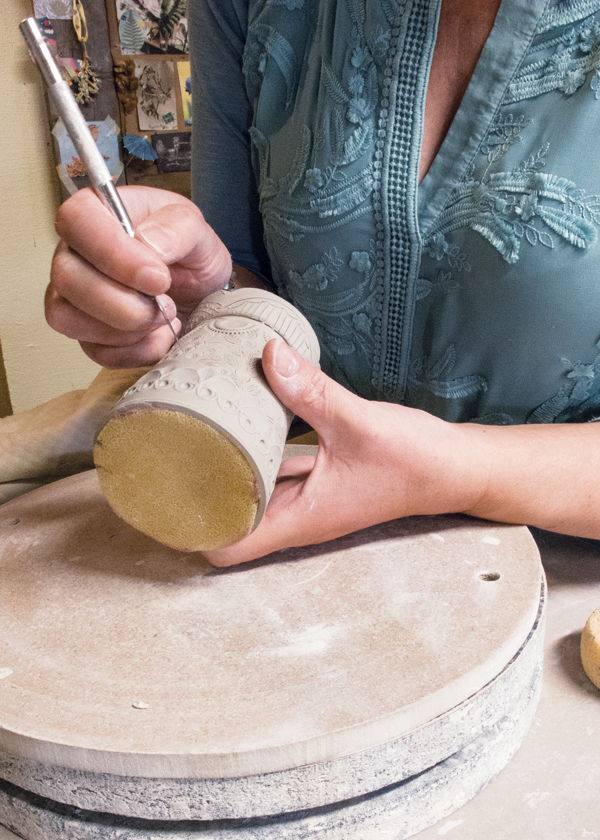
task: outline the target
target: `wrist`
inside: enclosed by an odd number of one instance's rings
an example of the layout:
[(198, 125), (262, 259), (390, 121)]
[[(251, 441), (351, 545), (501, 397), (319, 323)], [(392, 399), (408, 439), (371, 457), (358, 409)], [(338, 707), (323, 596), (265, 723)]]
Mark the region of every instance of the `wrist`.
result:
[(242, 288), (257, 288), (272, 292), (275, 291), (273, 283), (264, 276), (256, 272), (239, 265), (233, 263), (231, 275), (226, 288), (230, 290)]
[(490, 477), (487, 442), (481, 427), (470, 423), (453, 423), (434, 418), (438, 426), (432, 437), (435, 443), (428, 469), (429, 492), (431, 501), (429, 513), (441, 514), (446, 513), (463, 513), (471, 515), (479, 515), (473, 511), (478, 509), (487, 494)]
[(390, 518), (409, 515), (434, 515), (466, 512), (477, 505), (486, 491), (488, 473), (479, 435), (479, 429), (472, 424), (458, 424), (445, 421), (427, 412), (416, 409), (387, 405), (385, 410), (395, 412), (395, 423), (386, 423), (384, 414), (380, 419), (380, 428), (388, 428), (383, 444), (377, 439), (377, 445), (381, 446), (380, 457), (384, 455), (388, 462), (381, 465), (381, 475), (393, 475), (394, 497), (394, 510)]

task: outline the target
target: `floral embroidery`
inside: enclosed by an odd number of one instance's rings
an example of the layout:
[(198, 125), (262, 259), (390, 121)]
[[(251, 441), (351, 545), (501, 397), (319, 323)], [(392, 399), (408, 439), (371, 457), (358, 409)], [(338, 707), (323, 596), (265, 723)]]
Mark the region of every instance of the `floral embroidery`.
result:
[(578, 248), (588, 248), (597, 238), (596, 226), (600, 224), (600, 196), (594, 195), (588, 196), (570, 180), (541, 172), (546, 164), (547, 145), (513, 169), (506, 172), (489, 173), (489, 164), (480, 180), (468, 176), (454, 192), (448, 205), (440, 215), (424, 243), (425, 252), (440, 261), (450, 249), (445, 237), (453, 230), (469, 227), (479, 233), (496, 248), (507, 262), (516, 263), (523, 238), (531, 245), (541, 244), (552, 249), (555, 244), (552, 233)]
[[(322, 294), (318, 297), (304, 293), (304, 289), (296, 289), (294, 295), (295, 302), (309, 318), (319, 335), (323, 356), (322, 360), (347, 387), (353, 387), (337, 360), (342, 357), (358, 353), (368, 357), (372, 354), (374, 345), (372, 334), (372, 311), (374, 303), (374, 279), (372, 265), (374, 254), (366, 252), (352, 252), (347, 268), (360, 274), (362, 278), (356, 285), (345, 291), (333, 292), (328, 290), (328, 294)], [(336, 253), (322, 256), (319, 266), (329, 263), (334, 266), (336, 273), (342, 267)], [(335, 277), (332, 277), (326, 285), (332, 284)], [(336, 318), (331, 317), (332, 310), (336, 313)]]
[(271, 26), (264, 24), (254, 24), (249, 30), (243, 70), (246, 75), (251, 77), (258, 84), (264, 75), (268, 59), (273, 59), (277, 65), (285, 81), (287, 94), (285, 108), (289, 107), (296, 88), (298, 73), (297, 58), (293, 48), (287, 39)]
[(268, 0), (269, 4), (275, 6), (284, 6), (290, 11), (298, 10), (304, 8), (304, 0)]
[(302, 273), (290, 269), (288, 275), (291, 286), (300, 291), (311, 290), (323, 291), (336, 277), (342, 262), (337, 255), (337, 250), (334, 246), (329, 252), (323, 254), (322, 261), (312, 265)]
[(367, 252), (360, 252), (354, 251), (351, 255), (349, 263), (350, 268), (363, 274), (367, 274), (371, 267), (371, 263), (369, 255)]
[(451, 267), (466, 271), (470, 271), (470, 266), (467, 260), (467, 255), (456, 245), (451, 246), (446, 239), (444, 233), (431, 233), (423, 242), (423, 250), (430, 256), (439, 261), (446, 259)]
[[(293, 156), (288, 155), (287, 171), (274, 173), (271, 166), (271, 136), (256, 124), (249, 130), (257, 165), (259, 199), (266, 244), (271, 255), (274, 277), (279, 281), (281, 293), (307, 314), (319, 334), (325, 366), (344, 382), (344, 374), (337, 359), (358, 353), (363, 360), (355, 365), (368, 369), (374, 355), (373, 312), (377, 275), (381, 284), (381, 260), (377, 260), (374, 242), (361, 250), (359, 242), (342, 258), (335, 247), (304, 263), (321, 234), (328, 234), (360, 217), (373, 214), (373, 196), (381, 166), (374, 162), (375, 118), (380, 95), (380, 63), (388, 58), (391, 32), (370, 16), (368, 30), (363, 0), (346, 0), (344, 5), (352, 25), (347, 32), (348, 46), (343, 61), (324, 50), (317, 78), (321, 117), (309, 125), (303, 124), (294, 138)], [(272, 57), (286, 82), (286, 107), (297, 86), (298, 74), (294, 50), (274, 35), (271, 26), (262, 22), (252, 24), (244, 56), (244, 70), (251, 95), (258, 96), (269, 62)], [(382, 0), (385, 17), (396, 18), (398, 11), (396, 0)], [(291, 244), (309, 240), (310, 244), (306, 254)], [(352, 274), (361, 278), (350, 287)], [(372, 230), (366, 227), (371, 240)]]
[(309, 192), (314, 193), (324, 186), (325, 180), (321, 171), (319, 168), (315, 167), (315, 168), (306, 170), (304, 178), (304, 186)]
[(501, 159), (509, 148), (513, 145), (521, 141), (521, 134), (524, 128), (530, 124), (532, 120), (526, 119), (524, 115), (515, 115), (511, 113), (504, 116), (500, 115), (496, 117), (487, 133), (481, 148), (482, 153), (487, 155), (489, 165)]
[[(530, 55), (535, 56), (536, 52), (554, 49), (553, 54), (546, 58), (532, 61), (521, 68), (509, 86), (505, 104), (510, 104), (554, 90), (559, 90), (569, 96), (575, 93), (584, 83), (589, 72), (598, 70), (600, 66), (600, 20), (596, 15), (581, 21), (576, 25), (565, 28), (549, 40), (541, 40), (530, 49)], [(549, 22), (542, 22), (539, 32), (547, 31)], [(551, 16), (552, 26), (558, 26), (559, 18)], [(594, 3), (592, 8), (587, 12), (598, 12), (598, 3)], [(583, 9), (576, 15), (581, 17)], [(573, 17), (569, 15), (565, 20)], [(570, 6), (576, 4), (564, 4)]]
[(562, 1), (548, 9), (543, 15), (538, 26), (538, 33), (542, 34), (546, 32), (562, 26), (566, 26), (593, 14), (600, 9), (600, 0), (569, 0), (566, 2)]
[(444, 295), (458, 287), (458, 283), (453, 279), (451, 272), (440, 271), (436, 281), (431, 281), (423, 277), (418, 277), (416, 292), (416, 299), (421, 300), (428, 296), (434, 290), (441, 291)]
[[(600, 372), (600, 351), (591, 363), (572, 362), (562, 357), (561, 362), (566, 371), (566, 378), (572, 381), (562, 386), (555, 396), (545, 402), (531, 413), (527, 420), (528, 423), (541, 423), (575, 421), (584, 421), (594, 419), (591, 414), (596, 413), (600, 407), (600, 384), (597, 380), (597, 376)], [(600, 350), (600, 340), (595, 346)], [(592, 387), (596, 386), (593, 392)]]
[(436, 362), (432, 362), (429, 357), (425, 356), (413, 362), (409, 376), (409, 391), (424, 390), (446, 399), (455, 399), (469, 397), (480, 391), (487, 391), (487, 384), (485, 378), (475, 374), (452, 379), (447, 379), (454, 367), (456, 359), (456, 353), (454, 345), (450, 345)]
[[(455, 375), (473, 368), (456, 354), (463, 342), (485, 340), (486, 319), (510, 317), (512, 303), (494, 298), (488, 314), (477, 295), (486, 293), (477, 277), (469, 277), (469, 257), (477, 250), (476, 237), (452, 236), (455, 231), (469, 229), (484, 237), (511, 264), (530, 246), (552, 248), (570, 251), (588, 248), (595, 241), (600, 220), (600, 197), (583, 192), (578, 176), (570, 180), (554, 174), (548, 147), (517, 153), (532, 121), (510, 104), (552, 90), (563, 96), (587, 96), (591, 109), (600, 95), (600, 32), (595, 15), (600, 11), (600, 0), (552, 0), (526, 54), (479, 149), (479, 155), (442, 210), (426, 233), (418, 227), (413, 164), (417, 150), (410, 128), (422, 115), (425, 76), (435, 4), (420, 0), (405, 4), (400, 0), (324, 0), (257, 0), (243, 57), (247, 91), (256, 113), (251, 138), (265, 237), (278, 290), (307, 315), (319, 335), (324, 368), (340, 382), (367, 397), (403, 400), (405, 380), (411, 402), (466, 419), (479, 411), (478, 423), (523, 423), (531, 402), (518, 407), (501, 393), (511, 374), (500, 371), (489, 392), (483, 374)], [(576, 361), (586, 353), (569, 349), (574, 362), (566, 364), (561, 388), (550, 385), (546, 393), (561, 390), (557, 400), (530, 413), (549, 417), (591, 401), (600, 383), (596, 364)], [(519, 359), (520, 335), (507, 353), (507, 364)], [(447, 315), (448, 338), (441, 344), (438, 319)], [(543, 277), (551, 295), (562, 279)], [(462, 284), (460, 300), (441, 299)], [(540, 324), (551, 303), (544, 303), (539, 292)], [(465, 317), (479, 311), (481, 320), (471, 325)], [(452, 344), (453, 323), (461, 339)], [(428, 257), (419, 268), (420, 248)], [(540, 328), (532, 310), (532, 331)]]

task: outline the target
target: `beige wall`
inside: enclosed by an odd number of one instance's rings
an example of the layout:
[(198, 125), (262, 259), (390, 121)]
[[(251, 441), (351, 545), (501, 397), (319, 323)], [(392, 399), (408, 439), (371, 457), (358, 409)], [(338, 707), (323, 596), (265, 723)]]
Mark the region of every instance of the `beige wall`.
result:
[(53, 227), (53, 218), (59, 195), (56, 176), (50, 150), (50, 138), (39, 73), (29, 58), (17, 24), (33, 13), (32, 0), (2, 0), (3, 47), (0, 51), (0, 71), (3, 126), (0, 136), (0, 337), (12, 405), (15, 413), (28, 409), (72, 389), (87, 387), (99, 368), (83, 355), (77, 343), (56, 334), (45, 323), (43, 311), (43, 299), (56, 237)]

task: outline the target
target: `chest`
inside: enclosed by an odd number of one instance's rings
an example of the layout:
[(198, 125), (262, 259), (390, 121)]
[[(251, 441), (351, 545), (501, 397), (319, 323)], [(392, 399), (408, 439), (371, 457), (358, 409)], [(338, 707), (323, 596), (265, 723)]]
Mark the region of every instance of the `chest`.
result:
[(491, 31), (501, 0), (442, 0), (436, 40), (430, 72), (426, 101), (419, 176), (420, 181), (429, 169), (448, 131), (461, 102), (486, 41)]

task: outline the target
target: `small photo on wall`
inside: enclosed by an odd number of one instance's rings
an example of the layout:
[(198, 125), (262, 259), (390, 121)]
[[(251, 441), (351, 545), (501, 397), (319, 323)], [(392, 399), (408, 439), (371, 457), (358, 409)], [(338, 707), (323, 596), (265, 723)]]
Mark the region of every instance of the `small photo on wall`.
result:
[(140, 130), (145, 131), (170, 129), (178, 129), (176, 97), (176, 76), (173, 61), (153, 61), (135, 60), (136, 68), (135, 72), (138, 79), (137, 98), (138, 121)]
[[(53, 133), (58, 143), (60, 162), (57, 168), (60, 179), (69, 193), (73, 194), (82, 185), (77, 183), (77, 179), (86, 177), (86, 170), (70, 137), (62, 120), (58, 119), (53, 129)], [(109, 118), (101, 121), (87, 122), (89, 131), (105, 161), (109, 172), (116, 180), (122, 170), (122, 163), (120, 159), (118, 138), (119, 130), (114, 120)]]
[(192, 107), (191, 84), (191, 66), (189, 61), (177, 62), (177, 68), (178, 72), (184, 119), (184, 124), (187, 128), (192, 126)]
[(191, 167), (191, 132), (173, 132), (152, 135), (151, 140), (153, 146), (157, 154), (157, 158), (156, 163), (160, 174), (178, 171), (189, 171)]

